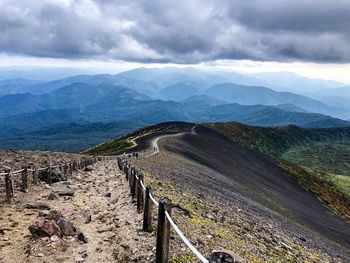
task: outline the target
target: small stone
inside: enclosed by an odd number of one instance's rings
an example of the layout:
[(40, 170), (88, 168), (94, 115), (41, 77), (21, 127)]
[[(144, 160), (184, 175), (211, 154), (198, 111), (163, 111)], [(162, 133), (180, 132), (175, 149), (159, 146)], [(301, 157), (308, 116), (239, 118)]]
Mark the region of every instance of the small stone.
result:
[(79, 232), (77, 238), (78, 236), (78, 240), (79, 240), (86, 244), (87, 242), (88, 244), (88, 239), (84, 234), (83, 232)]
[(48, 197), (48, 200), (58, 200), (59, 199), (59, 195), (57, 193), (53, 192), (51, 192)]
[(40, 253), (38, 253), (37, 256), (40, 257), (44, 257), (44, 254)]
[(51, 209), (50, 206), (45, 203), (41, 202), (34, 202), (32, 203), (27, 203), (23, 205), (23, 208), (28, 209), (38, 209), (49, 210)]
[(115, 198), (111, 200), (110, 203), (112, 204), (116, 204), (117, 203), (119, 199), (117, 198)]
[(241, 263), (246, 263), (247, 261), (242, 258), (238, 255), (229, 251), (223, 250), (221, 251), (212, 251), (214, 252), (210, 255), (209, 262), (216, 263), (234, 263), (232, 262)]
[(75, 258), (75, 262), (83, 262), (86, 260), (81, 256), (76, 256)]
[(54, 235), (49, 239), (53, 242), (61, 241), (60, 240), (60, 238), (56, 235)]
[(76, 229), (73, 224), (69, 221), (62, 217), (58, 219), (57, 223), (61, 230), (62, 235), (67, 236), (74, 236), (76, 233)]
[(59, 189), (53, 192), (60, 196), (74, 196), (74, 191), (73, 189), (65, 188), (61, 188), (63, 189)]
[(110, 196), (111, 198), (111, 194), (112, 193), (108, 192), (104, 194), (104, 196), (109, 198)]

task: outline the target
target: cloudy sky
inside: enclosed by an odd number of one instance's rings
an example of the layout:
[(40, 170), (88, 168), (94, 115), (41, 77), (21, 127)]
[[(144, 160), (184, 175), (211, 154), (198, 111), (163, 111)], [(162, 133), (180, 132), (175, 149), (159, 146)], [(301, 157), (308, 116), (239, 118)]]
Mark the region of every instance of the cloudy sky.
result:
[(264, 71), (287, 70), (314, 77), (334, 79), (350, 82), (350, 42), (350, 0), (305, 0), (301, 1), (289, 0), (200, 0), (154, 1), (94, 0), (0, 0), (0, 66), (15, 65), (55, 65), (84, 67), (132, 67), (142, 65), (212, 65), (244, 71)]

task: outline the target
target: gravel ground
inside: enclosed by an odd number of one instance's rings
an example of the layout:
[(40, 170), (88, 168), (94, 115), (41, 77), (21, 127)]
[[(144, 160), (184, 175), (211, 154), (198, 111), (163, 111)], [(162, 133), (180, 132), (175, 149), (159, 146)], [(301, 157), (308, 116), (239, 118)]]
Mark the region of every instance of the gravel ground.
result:
[[(142, 216), (137, 214), (135, 206), (131, 201), (128, 190), (127, 182), (118, 170), (115, 160), (106, 162), (99, 162), (93, 166), (91, 171), (75, 171), (68, 181), (56, 183), (51, 186), (42, 183), (36, 186), (31, 186), (28, 193), (18, 193), (15, 204), (11, 205), (4, 204), (0, 206), (0, 263), (25, 262), (149, 262), (154, 262), (155, 238), (150, 234), (142, 232)], [(36, 209), (24, 209), (22, 204), (41, 201), (50, 206), (52, 210), (58, 211), (78, 229), (87, 239), (87, 243), (78, 240), (78, 236), (66, 237), (53, 241), (47, 238), (33, 238), (27, 228), (42, 212)], [(62, 188), (75, 190), (74, 196), (61, 197), (57, 200), (48, 200), (48, 196), (51, 192)], [(86, 224), (82, 219), (84, 211), (88, 211), (91, 215), (91, 222)]]

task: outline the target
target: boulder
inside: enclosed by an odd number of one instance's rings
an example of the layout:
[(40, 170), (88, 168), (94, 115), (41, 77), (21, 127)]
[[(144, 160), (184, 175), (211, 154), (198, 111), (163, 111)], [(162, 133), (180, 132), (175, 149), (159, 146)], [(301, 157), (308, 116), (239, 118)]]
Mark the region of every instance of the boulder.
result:
[(40, 217), (38, 218), (37, 218), (33, 224), (28, 227), (29, 230), (32, 235), (36, 237), (43, 237), (47, 236), (50, 237), (56, 235), (56, 236), (60, 236), (61, 235), (61, 231), (59, 226), (58, 226), (54, 220), (44, 219), (46, 218)]
[[(67, 180), (67, 176), (63, 174), (59, 168), (53, 168), (51, 177), (52, 179), (52, 183), (55, 183), (61, 181), (65, 181)], [(48, 170), (42, 170), (44, 171), (39, 171), (38, 176), (40, 180), (45, 182), (48, 183)]]

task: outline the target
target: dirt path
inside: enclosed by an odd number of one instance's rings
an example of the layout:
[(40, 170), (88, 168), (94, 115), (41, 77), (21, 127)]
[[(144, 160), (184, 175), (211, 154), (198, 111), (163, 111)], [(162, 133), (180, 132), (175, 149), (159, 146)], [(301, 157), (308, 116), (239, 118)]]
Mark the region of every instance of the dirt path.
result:
[[(75, 173), (68, 181), (55, 184), (51, 187), (43, 184), (30, 188), (30, 192), (25, 194), (19, 194), (15, 205), (0, 207), (0, 263), (24, 262), (154, 262), (155, 238), (150, 234), (142, 232), (142, 215), (137, 214), (135, 206), (131, 201), (126, 180), (118, 170), (115, 161), (108, 162), (99, 162), (92, 167), (92, 171), (85, 172), (81, 171)], [(28, 226), (38, 217), (40, 211), (35, 209), (22, 209), (23, 204), (34, 201), (46, 202), (54, 210), (61, 212), (64, 217), (73, 223), (76, 228), (83, 233), (88, 242), (79, 241), (77, 236), (65, 237), (61, 240), (53, 241), (47, 238), (39, 238), (33, 239), (28, 230)], [(48, 200), (49, 192), (62, 188), (68, 188), (76, 190), (73, 197), (62, 197), (58, 200)], [(91, 223), (85, 223), (86, 212), (91, 213)]]
[(149, 157), (158, 154), (160, 150), (158, 144), (159, 140), (163, 138), (176, 137), (180, 136), (187, 133), (195, 135), (197, 134), (195, 129), (197, 126), (198, 125), (195, 125), (191, 128), (191, 132), (184, 132), (173, 134), (168, 134), (162, 135), (157, 137), (152, 140), (152, 152), (148, 154), (147, 154), (143, 157)]

